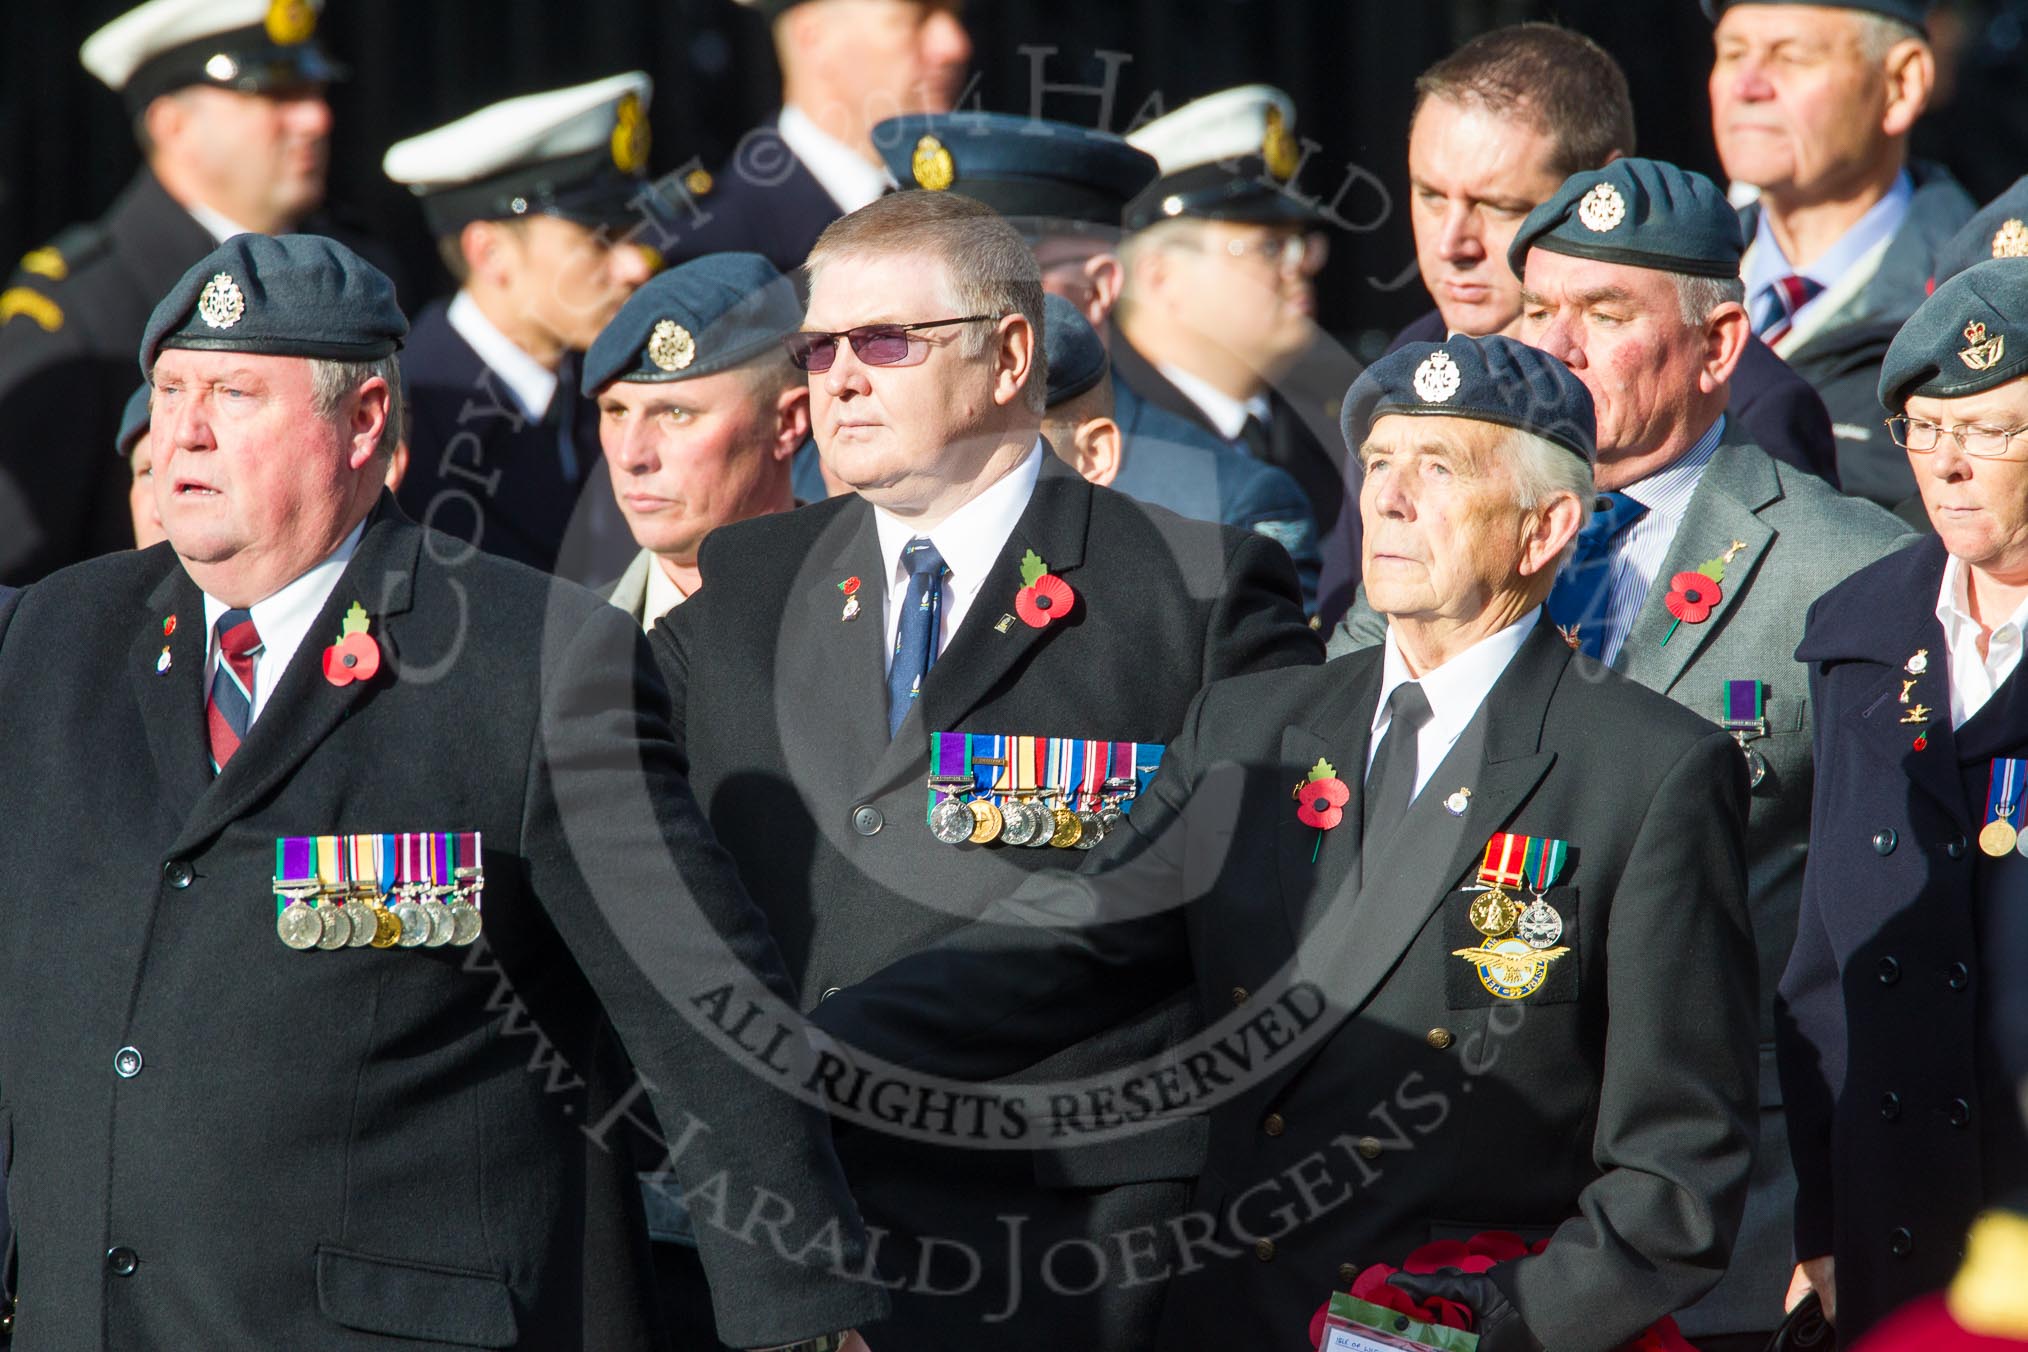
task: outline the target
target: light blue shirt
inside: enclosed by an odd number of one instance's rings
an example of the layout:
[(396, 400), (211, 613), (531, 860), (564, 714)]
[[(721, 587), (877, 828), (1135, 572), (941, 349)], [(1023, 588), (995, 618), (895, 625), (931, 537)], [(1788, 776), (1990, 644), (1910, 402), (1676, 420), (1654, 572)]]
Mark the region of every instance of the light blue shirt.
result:
[(1617, 656), (1658, 575), (1702, 475), (1718, 448), (1727, 419), (1722, 414), (1705, 434), (1681, 456), (1665, 468), (1622, 490), (1649, 510), (1619, 534), (1613, 544), (1611, 581), (1601, 658), (1608, 665), (1615, 665)]
[[(1750, 313), (1759, 314), (1766, 293), (1783, 277), (1799, 273), (1827, 290), (1840, 280), (1871, 250), (1895, 235), (1906, 217), (1914, 192), (1911, 176), (1904, 170), (1885, 195), (1862, 215), (1829, 249), (1808, 265), (1798, 269), (1787, 259), (1773, 232), (1768, 211), (1764, 207), (1757, 213), (1757, 227), (1748, 269), (1743, 279)], [(1792, 315), (1791, 328), (1802, 323), (1824, 299), (1821, 291)]]

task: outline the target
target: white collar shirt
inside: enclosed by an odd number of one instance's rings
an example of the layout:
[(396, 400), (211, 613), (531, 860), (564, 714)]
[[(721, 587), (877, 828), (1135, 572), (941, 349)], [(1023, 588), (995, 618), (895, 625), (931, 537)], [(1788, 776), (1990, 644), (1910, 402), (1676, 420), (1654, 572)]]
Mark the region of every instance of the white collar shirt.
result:
[(1419, 678), (1410, 673), (1391, 624), (1385, 637), (1381, 686), (1372, 724), (1364, 773), (1370, 771), (1381, 740), (1393, 720), (1387, 702), (1396, 688), (1411, 681), (1419, 683), (1432, 711), (1417, 737), (1417, 776), (1413, 792), (1418, 796), (1471, 721), (1538, 622), (1542, 613), (1539, 607), (1520, 620), (1473, 645)]
[[(362, 520), (331, 555), (266, 598), (248, 608), (262, 646), (255, 660), (249, 727), (261, 716), (276, 684), (303, 643), (360, 543), (366, 524)], [(216, 622), (232, 608), (206, 592), (204, 596), (204, 614), (208, 637), (204, 687), (207, 701), (220, 656)], [(327, 636), (326, 645), (339, 641), (335, 632)]]

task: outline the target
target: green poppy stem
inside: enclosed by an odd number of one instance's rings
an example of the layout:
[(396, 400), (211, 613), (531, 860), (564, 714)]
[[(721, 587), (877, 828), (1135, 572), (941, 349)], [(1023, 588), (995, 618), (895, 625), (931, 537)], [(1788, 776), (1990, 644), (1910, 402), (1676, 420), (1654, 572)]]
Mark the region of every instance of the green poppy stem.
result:
[(1665, 646), (1676, 630), (1682, 621), (1679, 617), (1673, 621), (1669, 630), (1665, 635), (1659, 646)]
[(1316, 843), (1313, 847), (1312, 864), (1316, 863), (1320, 852), (1322, 839), (1324, 838), (1324, 830), (1318, 829)]

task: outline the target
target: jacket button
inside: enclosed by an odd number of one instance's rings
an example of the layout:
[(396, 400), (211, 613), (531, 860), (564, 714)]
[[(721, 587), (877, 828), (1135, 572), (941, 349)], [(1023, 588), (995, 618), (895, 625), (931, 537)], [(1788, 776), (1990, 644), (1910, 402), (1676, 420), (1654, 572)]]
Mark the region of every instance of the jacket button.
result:
[(1263, 1238), (1255, 1242), (1254, 1250), (1255, 1255), (1259, 1261), (1266, 1262), (1270, 1261), (1275, 1257), (1276, 1247), (1271, 1239)]
[(1356, 1146), (1357, 1153), (1363, 1158), (1370, 1160), (1377, 1158), (1382, 1152), (1382, 1143), (1376, 1138), (1367, 1136), (1359, 1139)]
[(119, 1049), (114, 1058), (114, 1067), (117, 1075), (124, 1079), (132, 1079), (140, 1073), (144, 1064), (144, 1058), (137, 1048), (129, 1046)]
[(1971, 1107), (1967, 1101), (1961, 1098), (1955, 1098), (1947, 1105), (1947, 1117), (1953, 1128), (1963, 1128), (1969, 1125), (1972, 1117)]
[(1338, 1277), (1340, 1284), (1349, 1288), (1358, 1276), (1359, 1268), (1350, 1263), (1344, 1263), (1338, 1269)]
[(187, 889), (195, 879), (194, 870), (188, 861), (181, 859), (173, 859), (166, 862), (163, 868), (163, 877), (168, 886), (177, 890)]
[(820, 1003), (840, 993), (841, 987), (833, 986), (825, 989), (820, 996)]
[(1426, 1042), (1432, 1048), (1440, 1051), (1448, 1049), (1455, 1041), (1454, 1035), (1450, 1030), (1442, 1028), (1433, 1028), (1426, 1035)]
[(1899, 1119), (1901, 1111), (1901, 1099), (1899, 1094), (1891, 1091), (1881, 1095), (1880, 1106), (1880, 1111), (1883, 1118), (1889, 1121), (1895, 1121)]
[(1963, 857), (1966, 852), (1967, 844), (1963, 836), (1955, 837), (1945, 845), (1945, 852), (1949, 858), (1955, 860)]
[(1234, 987), (1231, 993), (1232, 1002), (1236, 1007), (1245, 1004), (1249, 997), (1249, 993), (1244, 987)]
[(1891, 1231), (1888, 1240), (1888, 1250), (1894, 1256), (1900, 1258), (1908, 1257), (1913, 1251), (1913, 1238), (1911, 1233), (1906, 1227), (1897, 1227)]
[(884, 826), (884, 815), (876, 808), (870, 805), (861, 805), (855, 809), (852, 815), (852, 826), (857, 833), (863, 836), (870, 837), (878, 833)]
[(1891, 985), (1897, 982), (1900, 974), (1899, 963), (1895, 958), (1890, 956), (1879, 959), (1877, 966), (1877, 974), (1879, 982), (1884, 985)]
[(1273, 1137), (1280, 1137), (1285, 1132), (1285, 1119), (1278, 1113), (1270, 1113), (1263, 1121), (1262, 1128), (1266, 1135)]
[(115, 1275), (123, 1277), (132, 1275), (136, 1271), (139, 1261), (137, 1253), (129, 1247), (117, 1246), (109, 1249), (106, 1254), (106, 1262), (108, 1270)]
[(1891, 829), (1882, 829), (1872, 835), (1872, 845), (1878, 855), (1885, 856), (1893, 852), (1898, 842), (1898, 837), (1895, 831)]
[(1963, 991), (1968, 987), (1970, 974), (1968, 967), (1962, 962), (1953, 962), (1947, 970), (1946, 978), (1948, 987), (1955, 991)]

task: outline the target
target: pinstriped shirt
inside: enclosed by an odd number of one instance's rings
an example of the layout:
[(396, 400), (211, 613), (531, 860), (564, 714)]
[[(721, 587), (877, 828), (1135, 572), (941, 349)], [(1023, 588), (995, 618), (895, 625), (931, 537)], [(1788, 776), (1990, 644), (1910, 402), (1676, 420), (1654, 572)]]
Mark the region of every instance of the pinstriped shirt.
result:
[(1649, 510), (1613, 541), (1610, 590), (1601, 655), (1606, 665), (1616, 665), (1617, 656), (1656, 579), (1704, 471), (1717, 450), (1727, 420), (1722, 414), (1699, 440), (1669, 466), (1621, 490)]

